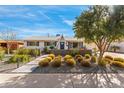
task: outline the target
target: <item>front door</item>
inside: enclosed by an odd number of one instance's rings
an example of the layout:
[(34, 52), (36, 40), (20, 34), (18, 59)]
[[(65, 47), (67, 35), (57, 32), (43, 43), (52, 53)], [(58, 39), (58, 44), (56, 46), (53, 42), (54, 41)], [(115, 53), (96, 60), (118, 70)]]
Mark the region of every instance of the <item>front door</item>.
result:
[(60, 49), (64, 49), (64, 45), (65, 47), (64, 43), (65, 42), (60, 42)]

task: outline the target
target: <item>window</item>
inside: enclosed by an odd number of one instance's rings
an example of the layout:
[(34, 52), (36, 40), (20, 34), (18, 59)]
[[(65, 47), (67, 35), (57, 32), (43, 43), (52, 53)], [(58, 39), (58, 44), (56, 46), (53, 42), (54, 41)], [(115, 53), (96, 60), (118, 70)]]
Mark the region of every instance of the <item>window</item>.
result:
[(39, 42), (37, 41), (28, 41), (27, 44), (27, 46), (39, 46)]
[(49, 46), (50, 44), (50, 42), (44, 42), (44, 46)]
[(68, 48), (70, 48), (68, 49), (73, 48), (73, 43), (72, 42), (68, 42)]
[(78, 43), (77, 42), (73, 42), (73, 48), (78, 48)]

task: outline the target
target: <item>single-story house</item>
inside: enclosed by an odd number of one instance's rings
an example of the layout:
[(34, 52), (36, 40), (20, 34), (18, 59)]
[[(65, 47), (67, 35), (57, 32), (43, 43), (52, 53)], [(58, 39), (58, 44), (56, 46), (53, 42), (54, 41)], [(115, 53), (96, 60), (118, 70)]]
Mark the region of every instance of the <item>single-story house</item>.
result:
[(64, 49), (65, 50), (78, 48), (79, 49), (83, 48), (83, 40), (82, 39), (78, 39), (73, 37), (65, 37), (62, 35), (58, 35), (54, 36), (32, 36), (24, 38), (24, 47), (27, 48), (34, 48), (35, 50), (35, 48), (43, 50), (44, 47), (51, 46), (55, 46), (56, 49)]

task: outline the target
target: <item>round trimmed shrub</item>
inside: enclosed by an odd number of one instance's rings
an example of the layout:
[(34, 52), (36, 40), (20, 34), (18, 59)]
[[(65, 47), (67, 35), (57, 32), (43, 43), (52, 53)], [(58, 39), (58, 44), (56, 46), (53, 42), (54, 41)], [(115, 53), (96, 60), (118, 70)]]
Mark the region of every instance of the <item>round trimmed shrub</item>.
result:
[(88, 59), (83, 59), (85, 60), (81, 61), (81, 65), (85, 67), (90, 67), (91, 65), (90, 60)]
[(91, 58), (90, 54), (85, 54), (85, 58), (87, 59)]
[(97, 57), (96, 56), (92, 56), (91, 58), (91, 62), (96, 63), (97, 61)]
[(78, 54), (75, 56), (75, 60), (76, 59), (80, 57), (81, 59), (82, 55)]
[(68, 66), (75, 66), (76, 65), (76, 61), (75, 60), (71, 58), (72, 59), (67, 59), (66, 62)]
[(114, 58), (114, 61), (124, 62), (124, 59), (122, 58)]
[(62, 60), (62, 56), (60, 55), (58, 55), (57, 58), (61, 58)]
[(113, 57), (112, 56), (106, 55), (104, 58), (108, 59), (113, 60)]
[(113, 60), (106, 58), (101, 59), (104, 61), (106, 61), (107, 64), (111, 64)]
[(46, 58), (44, 59), (39, 62), (39, 66), (42, 67), (47, 67), (49, 64), (49, 60)]
[(52, 57), (46, 57), (49, 61), (50, 62), (53, 60)]
[(82, 57), (77, 57), (76, 61), (79, 62), (83, 61), (84, 58)]
[(60, 67), (61, 65), (61, 58), (60, 57), (56, 57), (51, 63), (52, 66), (55, 67)]
[(72, 56), (71, 55), (67, 55), (64, 57), (64, 61), (66, 61), (68, 59), (72, 59)]
[(49, 54), (49, 58), (50, 56), (53, 60), (55, 57), (55, 55), (53, 54)]
[(99, 65), (103, 67), (107, 67), (105, 66), (109, 63), (110, 59), (103, 58), (100, 63), (99, 61), (98, 64)]
[(112, 65), (119, 67), (124, 68), (124, 63), (123, 63), (119, 61), (114, 61), (113, 60)]

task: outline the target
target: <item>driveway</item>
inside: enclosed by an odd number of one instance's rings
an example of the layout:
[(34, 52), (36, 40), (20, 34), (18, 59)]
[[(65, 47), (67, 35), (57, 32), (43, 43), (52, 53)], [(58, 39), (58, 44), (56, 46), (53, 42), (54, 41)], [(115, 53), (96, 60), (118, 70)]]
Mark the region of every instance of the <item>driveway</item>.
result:
[(124, 74), (120, 73), (121, 74), (113, 74), (109, 73), (108, 75), (104, 74), (90, 74), (86, 73), (88, 74), (0, 74), (0, 87), (5, 88), (104, 88), (114, 88), (118, 87), (120, 88), (124, 88)]

